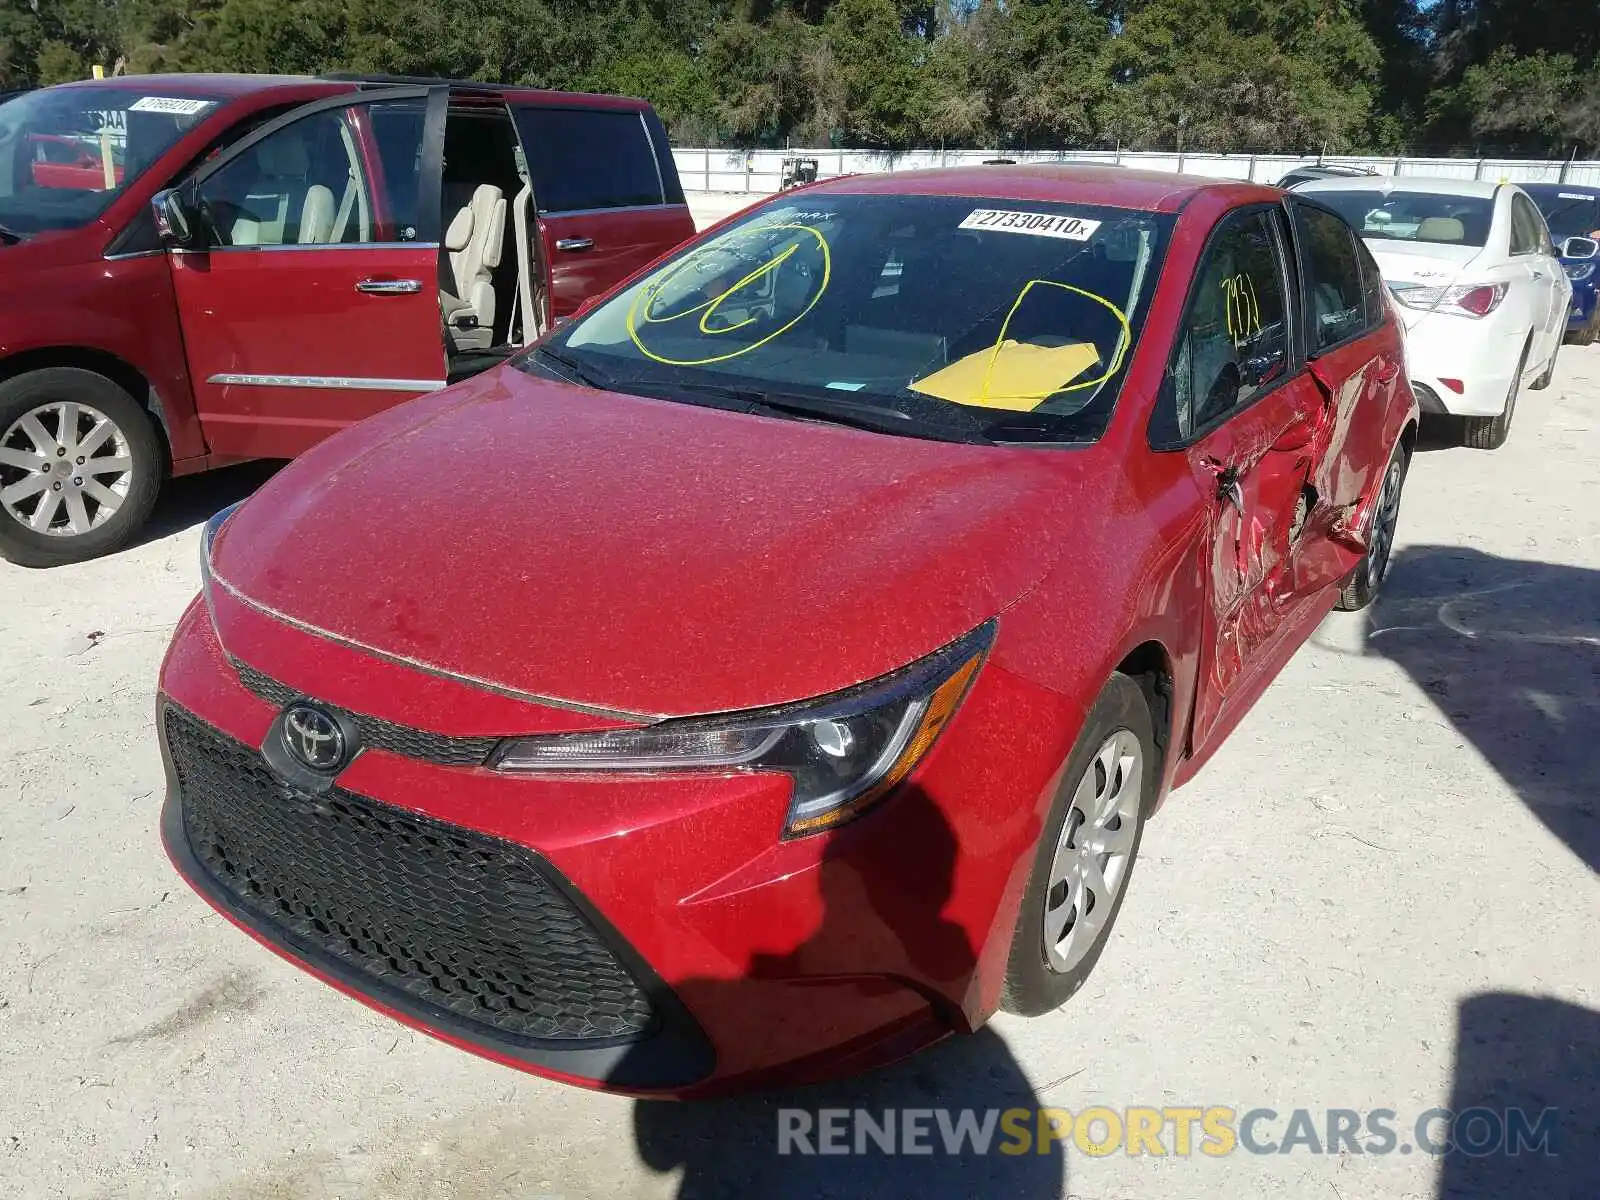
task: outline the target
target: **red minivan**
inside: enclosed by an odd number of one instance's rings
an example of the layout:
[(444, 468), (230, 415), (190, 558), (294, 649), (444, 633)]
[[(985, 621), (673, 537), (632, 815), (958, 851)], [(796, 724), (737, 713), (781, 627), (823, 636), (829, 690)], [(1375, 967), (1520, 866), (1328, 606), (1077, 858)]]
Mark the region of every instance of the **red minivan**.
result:
[[(126, 543), (148, 516), (164, 478), (256, 458), (289, 458), (359, 419), (497, 364), (582, 304), (694, 232), (661, 121), (645, 101), (433, 80), (189, 75), (125, 77), (64, 85), (19, 95), (0, 106), (0, 556), (29, 567), (90, 559)], [(41, 169), (41, 148), (70, 147), (75, 160), (63, 169)]]

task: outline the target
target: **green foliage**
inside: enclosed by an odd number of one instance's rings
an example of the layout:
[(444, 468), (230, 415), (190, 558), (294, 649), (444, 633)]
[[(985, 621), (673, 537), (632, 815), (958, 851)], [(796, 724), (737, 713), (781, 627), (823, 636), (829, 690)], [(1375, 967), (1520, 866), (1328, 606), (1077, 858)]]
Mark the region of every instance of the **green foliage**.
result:
[(1272, 152), (1313, 150), (1417, 153), (1600, 154), (1600, 6), (1593, 0), (789, 0), (159, 0), (0, 0), (0, 89), (82, 78), (97, 63), (112, 72), (219, 70), (310, 74), (337, 69), (483, 79), (639, 95), (652, 99), (680, 144), (855, 146), (895, 150), (918, 145), (1036, 148), (1111, 147)]

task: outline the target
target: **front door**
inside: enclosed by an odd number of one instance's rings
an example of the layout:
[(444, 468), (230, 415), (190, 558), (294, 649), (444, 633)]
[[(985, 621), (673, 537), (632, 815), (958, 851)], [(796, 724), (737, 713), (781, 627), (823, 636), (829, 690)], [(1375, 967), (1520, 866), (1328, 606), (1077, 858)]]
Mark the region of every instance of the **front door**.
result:
[(1314, 380), (1298, 368), (1295, 292), (1287, 269), (1289, 237), (1281, 209), (1258, 208), (1229, 215), (1211, 236), (1164, 388), (1169, 434), (1185, 456), (1207, 511), (1207, 601), (1191, 747), (1198, 753), (1232, 699), (1248, 687), (1284, 620), (1297, 609), (1292, 560), (1298, 534), (1306, 519), (1306, 482), (1326, 405)]
[(210, 450), (216, 458), (292, 458), (331, 433), (400, 402), (443, 386), (446, 376), (438, 291), (438, 154), (445, 111), (444, 89), (388, 89), (311, 104), (263, 127), (203, 169), (185, 189), (199, 216), (202, 246), (169, 253), (198, 415)]

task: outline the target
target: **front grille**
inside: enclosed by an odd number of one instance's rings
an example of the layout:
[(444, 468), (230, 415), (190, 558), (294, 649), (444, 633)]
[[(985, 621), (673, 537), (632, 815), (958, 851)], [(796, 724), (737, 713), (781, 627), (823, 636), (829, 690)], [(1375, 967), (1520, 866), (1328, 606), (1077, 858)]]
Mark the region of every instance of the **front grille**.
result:
[[(485, 762), (500, 740), (494, 737), (454, 737), (411, 728), (339, 708), (357, 726), (364, 746), (446, 766), (479, 766)], [(280, 707), (304, 695), (242, 662), (234, 664), (245, 687), (263, 700)]]
[(536, 854), (508, 842), (413, 814), (338, 788), (316, 797), (284, 783), (255, 752), (170, 704), (162, 717), (181, 801), (185, 834), (197, 861), (234, 903), (277, 931), (311, 966), (328, 959), (391, 992), (504, 1036), (562, 1042), (640, 1037), (654, 1021), (651, 1001), (588, 919), (567, 898)]

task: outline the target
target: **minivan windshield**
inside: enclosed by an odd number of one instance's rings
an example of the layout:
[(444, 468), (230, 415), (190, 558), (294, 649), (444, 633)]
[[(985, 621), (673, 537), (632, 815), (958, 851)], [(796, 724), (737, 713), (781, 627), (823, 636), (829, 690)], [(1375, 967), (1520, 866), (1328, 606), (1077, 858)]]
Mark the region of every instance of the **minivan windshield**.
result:
[(1484, 197), (1373, 189), (1369, 190), (1329, 189), (1308, 190), (1318, 201), (1338, 212), (1362, 237), (1475, 247), (1486, 247), (1493, 220), (1494, 200)]
[(1146, 317), (1174, 219), (1166, 215), (1068, 203), (943, 196), (803, 193), (775, 200), (677, 254), (518, 361), (520, 369), (548, 371), (612, 390), (946, 440), (1069, 443), (1093, 440), (1103, 432)]
[(95, 219), (149, 165), (217, 107), (220, 97), (169, 96), (132, 83), (128, 86), (53, 87), (19, 95), (0, 105), (0, 227), (16, 236), (77, 227)]

